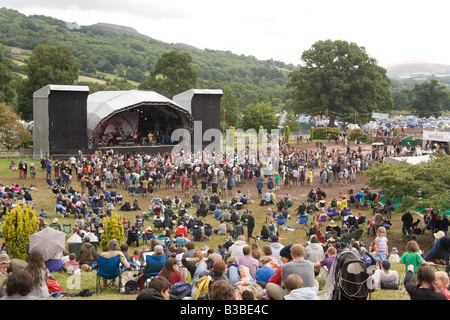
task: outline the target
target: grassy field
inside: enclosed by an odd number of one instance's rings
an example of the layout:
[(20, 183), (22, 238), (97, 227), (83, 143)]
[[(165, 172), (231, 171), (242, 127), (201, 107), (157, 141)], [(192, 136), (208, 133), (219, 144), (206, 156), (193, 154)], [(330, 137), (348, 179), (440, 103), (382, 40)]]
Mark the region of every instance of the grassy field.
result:
[[(45, 181), (45, 173), (42, 169), (39, 160), (29, 159), (21, 159), (35, 165), (37, 175), (35, 179), (19, 179), (19, 172), (8, 169), (12, 159), (0, 160), (0, 182), (5, 185), (18, 184), (29, 188), (32, 183), (38, 190), (31, 191), (38, 213), (42, 208), (50, 217), (46, 219), (49, 224), (56, 215), (54, 211), (56, 200)], [(281, 189), (277, 194), (278, 199), (290, 192), (294, 199), (294, 204), (290, 214), (292, 218), (287, 221), (286, 225), (294, 229), (293, 231), (287, 230), (280, 230), (280, 242), (285, 245), (292, 243), (304, 243), (308, 240), (304, 229), (297, 229), (294, 210), (306, 197), (307, 189), (293, 187), (286, 189)], [(74, 287), (71, 279), (67, 274), (61, 273), (54, 274), (56, 279), (62, 286), (65, 292), (78, 292), (82, 289), (95, 289), (96, 271), (83, 273), (79, 279), (78, 285)], [(256, 223), (253, 235), (258, 235), (264, 223), (268, 207), (262, 207), (258, 205), (258, 198), (255, 203), (247, 204), (244, 208), (252, 211), (255, 217)], [(133, 223), (136, 216), (148, 210), (150, 204), (151, 196), (147, 197), (139, 197), (138, 200), (142, 211), (121, 212), (116, 205), (115, 212)], [(111, 291), (105, 291), (104, 293), (87, 298), (64, 298), (62, 299), (122, 300), (127, 299), (134, 300), (137, 295), (130, 295), (118, 294)], [(405, 296), (394, 290), (378, 290), (371, 295), (371, 300), (404, 300)], [(401, 224), (399, 215), (394, 214), (391, 220), (392, 226), (388, 233), (388, 238), (393, 240), (401, 241)], [(213, 235), (210, 239), (200, 242), (196, 242), (196, 248), (206, 246), (215, 250), (219, 244), (223, 244), (228, 236), (222, 235)], [(160, 190), (157, 190), (154, 194), (162, 198), (168, 195), (172, 198), (176, 193), (171, 189), (166, 189), (164, 185)], [(249, 183), (240, 186), (243, 193), (248, 189), (257, 198), (256, 187)], [(58, 214), (59, 224), (74, 224), (74, 218), (65, 218)], [(203, 220), (209, 223), (215, 228), (219, 223), (211, 214)], [(393, 264), (392, 269), (397, 270), (402, 278), (403, 276), (404, 264)], [(363, 234), (363, 240), (367, 247), (372, 243), (374, 236)], [(123, 194), (124, 198), (132, 202), (133, 198), (120, 185), (118, 189)], [(358, 210), (370, 219), (372, 210)], [(401, 256), (406, 240), (397, 244)], [(72, 182), (75, 190), (80, 190), (80, 186), (76, 179)], [(130, 246), (129, 253), (140, 249), (140, 247)], [(143, 231), (148, 225), (152, 226), (150, 221), (144, 221)], [(177, 195), (182, 198), (184, 202), (189, 201), (179, 192)], [(195, 210), (189, 209), (190, 214), (195, 215)], [(227, 196), (223, 200), (231, 200), (231, 196)], [(257, 242), (262, 246), (265, 242)], [(325, 229), (328, 222), (321, 228)], [(15, 159), (17, 164), (20, 159)], [(359, 182), (364, 185), (364, 180)], [(342, 223), (338, 219), (337, 224)], [(430, 237), (428, 234), (422, 237)]]

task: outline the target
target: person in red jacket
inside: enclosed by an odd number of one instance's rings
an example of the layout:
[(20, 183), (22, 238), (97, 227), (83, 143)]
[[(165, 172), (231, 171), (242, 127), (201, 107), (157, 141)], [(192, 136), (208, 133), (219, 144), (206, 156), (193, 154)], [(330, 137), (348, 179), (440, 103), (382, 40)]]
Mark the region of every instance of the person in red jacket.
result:
[(181, 234), (183, 234), (184, 237), (188, 238), (188, 233), (187, 228), (184, 224), (184, 222), (180, 222), (182, 223), (176, 228), (176, 235)]

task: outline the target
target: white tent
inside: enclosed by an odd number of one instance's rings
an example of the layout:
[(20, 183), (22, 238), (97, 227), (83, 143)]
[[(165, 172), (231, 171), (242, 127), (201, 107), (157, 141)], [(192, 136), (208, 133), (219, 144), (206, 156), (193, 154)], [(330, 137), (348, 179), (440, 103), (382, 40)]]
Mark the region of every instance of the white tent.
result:
[(404, 161), (411, 164), (418, 164), (423, 162), (427, 162), (430, 160), (430, 156), (428, 155), (424, 155), (422, 156), (401, 157), (388, 157), (383, 160), (392, 163), (400, 163)]

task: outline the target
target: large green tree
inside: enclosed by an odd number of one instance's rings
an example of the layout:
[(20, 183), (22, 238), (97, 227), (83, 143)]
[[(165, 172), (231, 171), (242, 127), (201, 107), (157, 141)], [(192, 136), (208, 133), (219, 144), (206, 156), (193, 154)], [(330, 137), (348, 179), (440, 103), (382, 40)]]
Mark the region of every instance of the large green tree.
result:
[(446, 210), (450, 209), (450, 156), (443, 154), (433, 154), (430, 161), (419, 164), (410, 164), (406, 162), (400, 163), (378, 163), (373, 167), (369, 168), (364, 174), (368, 177), (369, 185), (376, 189), (380, 189), (384, 199), (392, 199), (400, 204), (400, 210), (405, 211), (413, 209), (433, 208), (437, 211), (442, 208)]
[(277, 129), (279, 124), (279, 120), (276, 114), (276, 107), (272, 106), (271, 102), (262, 102), (255, 105), (250, 103), (243, 111), (243, 115), (242, 124), (243, 130), (252, 129), (259, 130), (260, 126), (268, 130), (273, 129)]
[(62, 85), (72, 85), (78, 80), (80, 65), (74, 56), (70, 51), (68, 47), (60, 45), (56, 46), (40, 45), (35, 48), (27, 66), (26, 71), (28, 77), (19, 84), (18, 97), (18, 111), (24, 120), (33, 120), (33, 93), (37, 90), (49, 84)]
[(192, 58), (190, 54), (185, 52), (171, 51), (161, 55), (150, 74), (149, 78), (141, 83), (138, 88), (140, 90), (148, 90), (155, 91), (169, 98), (171, 98), (177, 94), (196, 87), (197, 85), (197, 72), (192, 64)]
[(13, 84), (13, 64), (11, 60), (4, 56), (4, 50), (2, 46), (0, 46), (0, 102), (4, 102), (10, 106), (12, 106), (15, 98), (15, 92)]
[(223, 96), (221, 100), (221, 104), (220, 105), (221, 109), (222, 127), (226, 129), (232, 126), (238, 129), (241, 128), (242, 122), (242, 113), (239, 107), (239, 104), (236, 95), (230, 86), (225, 86), (223, 90)]
[(436, 79), (432, 79), (431, 81), (427, 81), (422, 83), (415, 84), (413, 90), (414, 98), (412, 102), (412, 107), (418, 115), (423, 117), (432, 115), (438, 117), (440, 116), (440, 112), (442, 112), (444, 103), (448, 98), (449, 92), (447, 91), (445, 86), (440, 84)]
[(292, 107), (296, 113), (304, 113), (312, 115), (328, 114), (331, 126), (334, 126), (334, 120), (338, 118), (344, 121), (353, 121), (357, 116), (357, 121), (369, 121), (372, 111), (385, 111), (390, 109), (392, 105), (392, 100), (389, 88), (389, 81), (385, 69), (377, 65), (377, 61), (366, 53), (364, 47), (360, 47), (355, 43), (350, 43), (340, 40), (327, 40), (314, 43), (311, 48), (303, 52), (302, 56), (303, 66), (289, 74), (289, 79), (287, 86), (293, 88), (294, 101)]

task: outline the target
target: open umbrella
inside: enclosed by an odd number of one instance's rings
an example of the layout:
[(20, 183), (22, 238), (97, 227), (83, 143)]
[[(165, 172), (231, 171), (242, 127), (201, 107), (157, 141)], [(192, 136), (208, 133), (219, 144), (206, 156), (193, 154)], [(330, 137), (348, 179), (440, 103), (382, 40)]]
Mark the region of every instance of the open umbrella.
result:
[(35, 248), (37, 248), (43, 252), (45, 261), (51, 258), (56, 254), (61, 252), (65, 250), (65, 241), (66, 233), (62, 232), (49, 227), (47, 227), (40, 231), (31, 235), (30, 238), (30, 246), (29, 248), (31, 252)]

